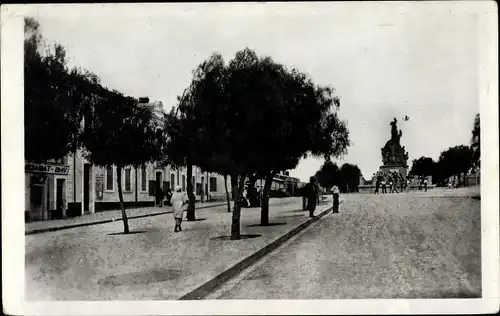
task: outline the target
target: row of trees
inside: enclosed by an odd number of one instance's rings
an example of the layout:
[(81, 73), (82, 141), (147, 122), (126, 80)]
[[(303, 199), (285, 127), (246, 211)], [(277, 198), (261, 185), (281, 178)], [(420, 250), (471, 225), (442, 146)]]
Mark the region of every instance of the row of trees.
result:
[(99, 78), (89, 71), (75, 68), (68, 69), (65, 48), (55, 43), (52, 49), (45, 44), (37, 21), (31, 18), (25, 18), (24, 60), (25, 98), (25, 159), (40, 162), (60, 159), (72, 152), (75, 156), (77, 150), (81, 150), (86, 158), (96, 166), (104, 167), (115, 165), (117, 170), (117, 181), (120, 205), (124, 224), (124, 232), (129, 233), (127, 215), (123, 204), (122, 183), (121, 178), (123, 168), (130, 166), (138, 167), (150, 161), (154, 161), (161, 158), (162, 134), (155, 122), (152, 112), (147, 108), (137, 106), (137, 100), (101, 86)]
[[(295, 168), (301, 158), (309, 154), (324, 157), (335, 157), (344, 153), (349, 145), (346, 123), (339, 119), (336, 111), (340, 104), (332, 88), (316, 86), (307, 75), (295, 69), (290, 69), (268, 57), (259, 57), (253, 50), (246, 48), (236, 53), (233, 59), (226, 63), (220, 54), (214, 54), (196, 68), (190, 85), (179, 99), (179, 103), (167, 116), (165, 122), (167, 141), (164, 151), (166, 163), (188, 166), (188, 182), (191, 167), (195, 165), (205, 171), (214, 172), (230, 178), (234, 203), (232, 218), (231, 239), (240, 239), (240, 196), (247, 178), (254, 185), (257, 179), (265, 179), (261, 209), (261, 225), (269, 225), (269, 193), (274, 176), (281, 171)], [(194, 210), (194, 196), (190, 195), (190, 210)]]
[(360, 182), (360, 178), (362, 174), (358, 166), (350, 163), (345, 163), (339, 168), (336, 163), (332, 162), (331, 160), (327, 160), (316, 173), (315, 176), (320, 186), (326, 188), (331, 188), (336, 184), (342, 193), (357, 192)]
[(435, 161), (429, 157), (421, 157), (414, 160), (409, 175), (426, 176), (432, 176), (435, 183), (442, 185), (449, 177), (456, 176), (464, 181), (467, 173), (472, 170), (480, 167), (480, 117), (478, 113), (474, 119), (474, 125), (471, 133), (472, 135), (470, 143), (470, 146), (462, 145), (454, 146), (442, 151), (437, 161)]
[[(254, 184), (257, 179), (265, 179), (264, 195), (261, 210), (261, 225), (269, 225), (269, 193), (273, 177), (280, 171), (295, 168), (301, 158), (312, 155), (330, 159), (345, 153), (349, 144), (349, 135), (346, 124), (336, 114), (341, 103), (331, 87), (316, 86), (308, 76), (296, 69), (290, 69), (268, 57), (258, 57), (255, 52), (247, 48), (237, 52), (234, 58), (226, 63), (220, 54), (213, 54), (193, 71), (193, 78), (176, 105), (165, 117), (161, 128), (156, 124), (151, 110), (137, 105), (137, 100), (101, 86), (97, 77), (88, 71), (67, 68), (63, 46), (55, 45), (55, 51), (42, 52), (42, 40), (38, 23), (27, 18), (25, 32), (25, 94), (26, 160), (44, 160), (60, 158), (81, 148), (88, 160), (98, 166), (117, 166), (119, 199), (124, 221), (124, 232), (129, 233), (127, 218), (123, 203), (121, 183), (121, 170), (128, 166), (137, 166), (154, 161), (178, 167), (187, 166), (187, 190), (189, 197), (188, 220), (195, 220), (195, 209), (191, 168), (196, 165), (204, 171), (219, 173), (231, 181), (233, 204), (231, 239), (240, 239), (240, 196), (247, 178)], [(53, 147), (42, 147), (54, 140)], [(228, 211), (230, 206), (228, 195)]]

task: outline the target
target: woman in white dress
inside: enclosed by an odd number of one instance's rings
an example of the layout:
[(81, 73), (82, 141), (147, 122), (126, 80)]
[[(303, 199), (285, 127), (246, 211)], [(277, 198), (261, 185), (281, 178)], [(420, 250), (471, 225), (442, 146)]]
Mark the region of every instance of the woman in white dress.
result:
[(171, 198), (171, 202), (175, 224), (174, 232), (177, 232), (182, 231), (181, 225), (182, 223), (184, 207), (188, 202), (188, 201), (187, 197), (185, 193), (181, 192), (181, 188), (182, 187), (178, 186), (175, 189), (175, 193), (173, 194)]

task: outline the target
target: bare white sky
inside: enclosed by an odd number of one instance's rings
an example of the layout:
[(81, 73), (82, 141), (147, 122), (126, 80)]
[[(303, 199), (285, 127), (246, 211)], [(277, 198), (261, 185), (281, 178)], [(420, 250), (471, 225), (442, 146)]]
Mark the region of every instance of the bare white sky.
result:
[[(309, 73), (315, 83), (333, 86), (341, 99), (340, 117), (348, 121), (352, 142), (347, 155), (337, 163), (350, 162), (358, 165), (367, 179), (382, 164), (380, 149), (390, 137), (390, 121), (396, 116), (403, 131), (402, 144), (409, 151), (410, 161), (423, 155), (437, 159), (441, 151), (453, 145), (469, 144), (474, 115), (479, 112), (478, 95), (478, 35), (477, 16), (467, 3), (388, 2), (384, 3), (360, 3), (258, 4), (190, 4), (83, 6), (38, 7), (33, 15), (39, 20), (45, 39), (63, 44), (67, 48), (71, 66), (80, 66), (97, 73), (104, 85), (135, 97), (146, 96), (163, 102), (167, 110), (176, 103), (176, 96), (181, 94), (191, 80), (191, 71), (214, 52), (220, 52), (227, 61), (239, 50), (248, 46), (260, 55), (268, 55), (277, 61)], [(305, 181), (321, 166), (322, 160), (309, 158), (302, 161), (291, 174)], [(401, 121), (406, 114), (411, 118), (408, 122)]]

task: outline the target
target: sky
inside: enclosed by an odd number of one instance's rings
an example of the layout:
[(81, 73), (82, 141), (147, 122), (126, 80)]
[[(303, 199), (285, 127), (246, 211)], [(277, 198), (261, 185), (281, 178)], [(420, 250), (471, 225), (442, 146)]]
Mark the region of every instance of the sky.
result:
[[(347, 121), (352, 143), (347, 155), (334, 160), (340, 165), (346, 162), (357, 164), (365, 178), (370, 178), (382, 163), (381, 149), (390, 137), (390, 122), (395, 117), (403, 134), (401, 142), (409, 153), (409, 162), (423, 155), (437, 160), (441, 151), (456, 145), (469, 144), (474, 115), (479, 112), (478, 20), (474, 12), (455, 2), (444, 3), (396, 2), (378, 3), (372, 2), (324, 3), (255, 4), (235, 3), (138, 5), (86, 5), (70, 9), (66, 6), (38, 7), (32, 14), (40, 23), (43, 36), (50, 43), (55, 41), (66, 47), (70, 65), (87, 68), (99, 76), (103, 85), (134, 97), (148, 97), (154, 101), (162, 101), (166, 110), (176, 105), (176, 99), (190, 83), (192, 70), (212, 53), (219, 52), (227, 62), (241, 49), (249, 47), (261, 56), (270, 56), (276, 61), (290, 67), (295, 67), (308, 74), (316, 84), (332, 86), (341, 99), (339, 117)], [(322, 159), (306, 158), (290, 174), (306, 181), (324, 163)], [(409, 121), (401, 120), (407, 114)]]

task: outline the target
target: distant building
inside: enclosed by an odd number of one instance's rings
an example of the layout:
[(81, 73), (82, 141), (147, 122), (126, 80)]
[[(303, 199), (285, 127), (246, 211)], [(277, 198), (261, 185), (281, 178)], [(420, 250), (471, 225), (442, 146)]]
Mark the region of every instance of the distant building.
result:
[(166, 112), (161, 101), (157, 101), (151, 102), (150, 101), (148, 97), (140, 97), (138, 101), (138, 105), (150, 108), (155, 117), (155, 120), (159, 127), (162, 127), (164, 123), (164, 117), (166, 114)]

